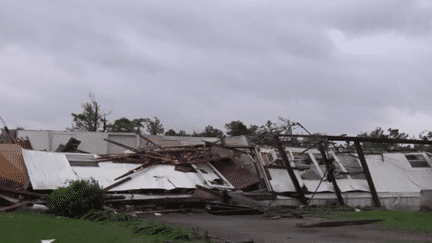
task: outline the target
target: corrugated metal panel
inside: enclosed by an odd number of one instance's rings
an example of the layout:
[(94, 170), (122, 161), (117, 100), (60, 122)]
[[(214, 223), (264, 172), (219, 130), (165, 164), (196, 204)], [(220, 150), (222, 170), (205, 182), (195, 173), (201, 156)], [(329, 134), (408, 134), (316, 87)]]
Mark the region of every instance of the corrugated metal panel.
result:
[(36, 151), (24, 150), (24, 148), (22, 152), (24, 160), (30, 179), (33, 189), (39, 190), (48, 189), (56, 189), (60, 187), (65, 186), (67, 180), (76, 180), (77, 178), (72, 170), (66, 157), (64, 153), (59, 153)]

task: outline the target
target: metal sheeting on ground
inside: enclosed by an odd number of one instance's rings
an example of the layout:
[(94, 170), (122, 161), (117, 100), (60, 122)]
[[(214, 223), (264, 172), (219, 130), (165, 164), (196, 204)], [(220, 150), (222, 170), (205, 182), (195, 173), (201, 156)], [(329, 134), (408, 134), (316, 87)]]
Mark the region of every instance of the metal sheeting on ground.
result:
[(38, 151), (32, 151), (23, 149), (22, 152), (24, 160), (30, 179), (31, 184), (33, 188), (37, 190), (50, 189), (56, 189), (62, 186), (66, 185), (67, 180), (76, 180), (77, 178), (70, 166), (68, 161), (64, 153), (58, 153)]
[[(126, 165), (126, 166), (114, 168), (89, 167), (71, 167), (73, 171), (76, 175), (78, 179), (82, 179), (86, 180), (95, 179), (102, 188), (104, 188), (115, 183), (116, 182), (114, 179), (129, 171), (130, 167)], [(136, 164), (135, 167), (136, 169)]]
[[(76, 180), (83, 179), (87, 180), (94, 179), (98, 182), (101, 187), (105, 188), (119, 181), (114, 179), (140, 166), (140, 164), (134, 164), (103, 162), (97, 163), (97, 166), (88, 167), (76, 166), (71, 167), (65, 153), (59, 153), (23, 150), (23, 158), (28, 171), (31, 183), (34, 189), (38, 190), (51, 189), (56, 189), (67, 185), (67, 180)], [(200, 173), (192, 172), (184, 172), (176, 171), (174, 165), (154, 165), (139, 171), (129, 176), (133, 179), (108, 190), (111, 191), (119, 191), (141, 189), (162, 189), (169, 190), (177, 188), (195, 188), (195, 185), (204, 185), (206, 180), (220, 178), (214, 170), (208, 165), (198, 165), (208, 171), (204, 179)], [(224, 184), (228, 183), (226, 179), (222, 178)]]
[(197, 173), (189, 172), (183, 172), (175, 171), (175, 166), (171, 165), (157, 165), (148, 167), (129, 176), (132, 179), (107, 191), (120, 191), (138, 189), (164, 189), (168, 190), (178, 188), (195, 188), (195, 184), (203, 185), (203, 181), (199, 177)]

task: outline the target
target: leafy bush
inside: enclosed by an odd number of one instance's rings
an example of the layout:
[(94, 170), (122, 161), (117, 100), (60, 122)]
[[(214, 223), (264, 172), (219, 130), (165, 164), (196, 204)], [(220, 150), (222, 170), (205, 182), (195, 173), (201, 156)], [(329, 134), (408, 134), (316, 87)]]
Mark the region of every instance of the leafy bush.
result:
[(90, 180), (85, 180), (69, 181), (69, 186), (65, 188), (60, 188), (54, 191), (48, 196), (47, 201), (48, 202), (47, 206), (51, 212), (57, 215), (66, 216), (72, 218), (78, 218), (82, 215), (92, 210), (102, 210), (104, 203), (104, 193), (102, 189), (94, 179)]

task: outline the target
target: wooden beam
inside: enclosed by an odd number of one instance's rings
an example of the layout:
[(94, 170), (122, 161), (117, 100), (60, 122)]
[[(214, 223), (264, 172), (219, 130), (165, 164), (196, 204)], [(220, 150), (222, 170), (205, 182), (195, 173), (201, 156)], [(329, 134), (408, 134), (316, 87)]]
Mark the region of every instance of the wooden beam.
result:
[(276, 144), (278, 150), (281, 155), (282, 159), (283, 162), (293, 183), (297, 193), (298, 198), (303, 205), (307, 205), (308, 200), (307, 199), (304, 195), (303, 191), (292, 168), (286, 153), (282, 145), (278, 135), (275, 135), (274, 137)]
[(106, 187), (107, 188), (102, 189), (105, 191), (107, 191), (113, 188), (126, 182), (130, 180), (132, 180), (132, 178), (130, 177), (128, 177), (111, 185)]
[(112, 143), (120, 147), (121, 147), (125, 148), (134, 152), (138, 152), (138, 150), (132, 147), (116, 142), (108, 139), (103, 139), (106, 141), (110, 143)]
[(381, 207), (381, 204), (371, 176), (362, 148), (359, 141), (354, 141), (355, 146), (357, 151), (358, 157), (360, 161), (363, 168), (363, 171), (364, 173), (372, 195), (372, 197), (375, 207)]
[(319, 145), (319, 150), (325, 162), (328, 176), (331, 181), (338, 199), (339, 203), (341, 206), (345, 206), (345, 204), (342, 197), (340, 189), (337, 184), (336, 180), (333, 174), (334, 162), (332, 161), (328, 158), (327, 157), (324, 147), (323, 142), (320, 142)]
[(162, 148), (162, 146), (158, 144), (155, 143), (141, 134), (137, 134), (140, 135), (138, 136), (150, 143), (154, 145), (155, 146)]
[(8, 207), (4, 207), (0, 208), (0, 212), (4, 212), (9, 210), (17, 208), (22, 207), (28, 204), (37, 202), (38, 201), (40, 200), (29, 200), (27, 201), (26, 201), (19, 203), (13, 205)]

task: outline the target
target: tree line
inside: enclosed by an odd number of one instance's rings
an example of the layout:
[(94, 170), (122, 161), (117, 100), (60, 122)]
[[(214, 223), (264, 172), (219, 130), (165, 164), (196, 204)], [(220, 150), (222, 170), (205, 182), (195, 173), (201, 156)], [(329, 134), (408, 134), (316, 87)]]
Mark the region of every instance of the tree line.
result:
[[(111, 132), (126, 132), (141, 133), (146, 132), (153, 135), (163, 134), (169, 136), (215, 137), (223, 139), (227, 136), (238, 136), (243, 135), (247, 136), (250, 141), (256, 144), (268, 144), (272, 143), (272, 137), (276, 134), (286, 133), (291, 134), (292, 128), (299, 125), (303, 128), (299, 123), (292, 122), (286, 119), (279, 118), (284, 122), (283, 125), (278, 125), (270, 121), (261, 126), (255, 125), (246, 126), (243, 122), (239, 120), (230, 122), (225, 124), (226, 134), (222, 131), (208, 124), (201, 132), (194, 132), (190, 134), (183, 130), (177, 131), (170, 129), (166, 132), (161, 122), (157, 117), (149, 118), (136, 118), (131, 120), (125, 117), (116, 120), (112, 123), (108, 121), (107, 117), (113, 111), (107, 112), (102, 112), (100, 105), (95, 99), (93, 94), (89, 93), (90, 101), (82, 104), (83, 111), (79, 114), (71, 113), (73, 120), (72, 127), (66, 129), (72, 131), (88, 131)], [(432, 146), (426, 145), (410, 145), (378, 143), (363, 143), (363, 149), (373, 151), (377, 150), (380, 151), (403, 151), (420, 150), (432, 152)], [(381, 127), (377, 127), (373, 132), (360, 132), (357, 136), (364, 137), (398, 139), (415, 139), (414, 137), (410, 138), (408, 134), (400, 133), (398, 129), (388, 128), (387, 133)], [(289, 137), (286, 142), (288, 146), (299, 147), (309, 147), (318, 141), (315, 139)], [(432, 140), (432, 131), (425, 131), (418, 135), (420, 139), (427, 140)], [(344, 149), (353, 149), (354, 144), (345, 144)], [(323, 135), (316, 132), (314, 135)]]
[(81, 113), (71, 113), (73, 120), (72, 126), (66, 130), (73, 131), (84, 131), (107, 132), (126, 132), (141, 133), (146, 132), (153, 135), (163, 134), (167, 136), (182, 136), (205, 137), (215, 137), (223, 139), (227, 136), (235, 136), (246, 135), (253, 141), (257, 141), (277, 131), (275, 124), (269, 121), (264, 126), (252, 125), (248, 127), (240, 120), (228, 122), (224, 126), (227, 130), (226, 135), (222, 130), (215, 128), (211, 125), (208, 125), (200, 132), (193, 131), (192, 135), (183, 130), (177, 131), (170, 129), (165, 132), (165, 129), (159, 118), (155, 117), (151, 118), (139, 118), (131, 119), (124, 117), (118, 119), (113, 122), (109, 122), (107, 117), (111, 114), (112, 111), (108, 112), (102, 111), (100, 104), (95, 100), (94, 95), (90, 93), (89, 95), (90, 101), (82, 104), (83, 109)]

